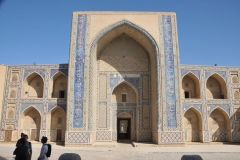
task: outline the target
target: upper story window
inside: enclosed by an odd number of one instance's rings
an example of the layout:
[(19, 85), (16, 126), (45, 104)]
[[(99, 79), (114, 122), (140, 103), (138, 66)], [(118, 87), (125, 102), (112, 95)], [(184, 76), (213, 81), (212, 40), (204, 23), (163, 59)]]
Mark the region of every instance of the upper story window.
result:
[(122, 102), (127, 102), (126, 95), (127, 94), (122, 94)]

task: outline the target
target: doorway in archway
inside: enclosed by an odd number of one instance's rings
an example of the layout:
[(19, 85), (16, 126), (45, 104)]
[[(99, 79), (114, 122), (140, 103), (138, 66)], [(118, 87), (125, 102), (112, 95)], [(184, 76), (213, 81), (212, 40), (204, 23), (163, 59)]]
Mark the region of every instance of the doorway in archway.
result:
[(131, 119), (129, 118), (118, 118), (117, 123), (117, 140), (130, 140), (131, 138)]

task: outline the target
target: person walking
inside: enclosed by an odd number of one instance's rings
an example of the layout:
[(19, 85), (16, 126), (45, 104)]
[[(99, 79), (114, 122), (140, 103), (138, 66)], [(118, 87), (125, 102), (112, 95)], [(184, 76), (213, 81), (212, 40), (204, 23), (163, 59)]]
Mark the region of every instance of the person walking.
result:
[(48, 160), (47, 156), (46, 155), (48, 151), (48, 145), (46, 143), (48, 139), (46, 138), (48, 137), (43, 136), (41, 140), (41, 143), (43, 143), (40, 153), (39, 158), (38, 156), (38, 160)]
[(28, 141), (28, 135), (25, 134), (24, 136), (25, 140), (25, 146), (29, 147), (28, 148), (28, 152), (29, 160), (31, 160), (32, 154), (32, 146), (31, 142)]
[(18, 147), (14, 150), (13, 155), (16, 155), (15, 160), (29, 160), (28, 157), (29, 159), (28, 151), (28, 147), (24, 144), (26, 143), (25, 138), (21, 138), (19, 142)]

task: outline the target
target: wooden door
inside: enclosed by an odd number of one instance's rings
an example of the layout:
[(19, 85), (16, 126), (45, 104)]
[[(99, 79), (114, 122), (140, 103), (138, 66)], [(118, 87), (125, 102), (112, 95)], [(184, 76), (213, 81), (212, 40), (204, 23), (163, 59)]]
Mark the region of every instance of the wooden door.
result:
[(31, 129), (31, 140), (34, 140), (32, 141), (36, 140), (36, 129)]
[(62, 129), (57, 129), (57, 140), (56, 138), (57, 141), (62, 140)]
[(9, 142), (10, 141), (11, 141), (12, 134), (12, 130), (5, 130), (5, 141)]

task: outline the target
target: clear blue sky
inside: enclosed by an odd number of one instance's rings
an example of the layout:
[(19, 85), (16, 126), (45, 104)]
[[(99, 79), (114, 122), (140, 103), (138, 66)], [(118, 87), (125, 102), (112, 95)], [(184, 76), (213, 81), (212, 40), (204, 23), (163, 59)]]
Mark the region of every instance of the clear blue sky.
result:
[(180, 64), (187, 64), (212, 65), (216, 63), (220, 66), (240, 66), (240, 0), (150, 0), (0, 0), (0, 63), (9, 65), (16, 64), (31, 64), (35, 62), (38, 64), (49, 64), (68, 63), (70, 39), (71, 21), (73, 11), (141, 11), (176, 12), (178, 25), (178, 34), (180, 58)]

